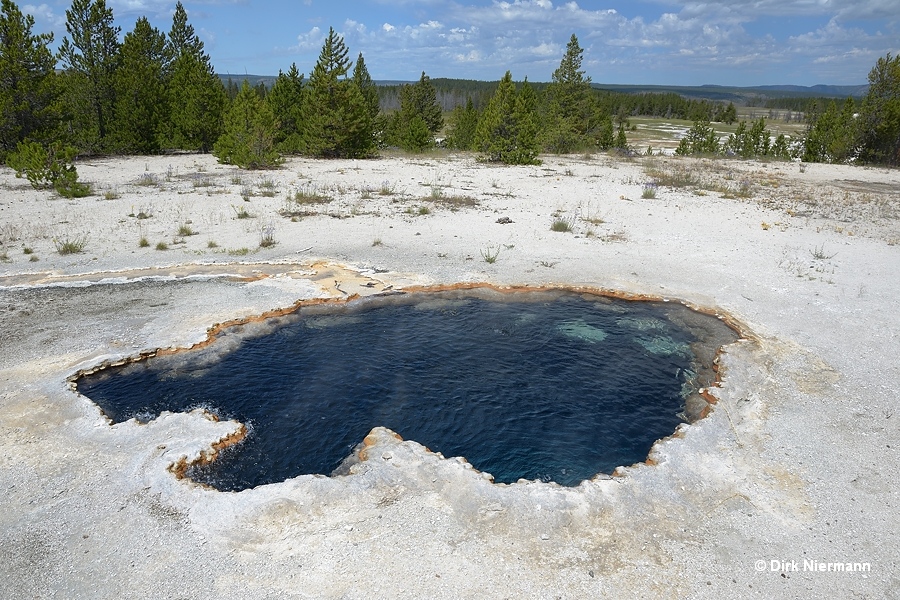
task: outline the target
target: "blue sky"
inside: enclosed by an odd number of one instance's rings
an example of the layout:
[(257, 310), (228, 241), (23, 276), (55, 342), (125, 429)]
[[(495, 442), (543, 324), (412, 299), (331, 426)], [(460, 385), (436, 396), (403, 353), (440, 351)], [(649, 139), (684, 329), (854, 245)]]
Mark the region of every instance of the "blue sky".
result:
[[(627, 1), (485, 0), (359, 0), (354, 2), (335, 0), (187, 0), (183, 3), (219, 74), (275, 74), (295, 62), (302, 73), (310, 73), (330, 26), (343, 35), (353, 57), (362, 52), (374, 79), (416, 80), (423, 70), (430, 76), (498, 80), (508, 68), (516, 80), (549, 81), (573, 32), (584, 50), (584, 68), (595, 82), (674, 85), (863, 84), (876, 60), (887, 53), (900, 54), (900, 0), (723, 0), (718, 2), (666, 0)], [(147, 16), (153, 25), (167, 33), (176, 2), (157, 0), (106, 0), (125, 34), (139, 16)], [(65, 11), (71, 2), (50, 0), (39, 4), (18, 4), (23, 11), (35, 15), (37, 31), (54, 31), (57, 44), (65, 34)]]

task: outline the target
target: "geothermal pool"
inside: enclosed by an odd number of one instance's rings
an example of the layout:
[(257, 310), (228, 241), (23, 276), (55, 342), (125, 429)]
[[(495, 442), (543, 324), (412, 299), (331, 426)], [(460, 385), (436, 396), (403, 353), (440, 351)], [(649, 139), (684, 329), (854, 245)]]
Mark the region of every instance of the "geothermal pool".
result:
[(715, 378), (710, 365), (717, 348), (737, 338), (722, 322), (675, 303), (625, 301), (597, 295), (560, 291), (501, 293), (482, 290), (404, 294), (364, 299), (338, 305), (308, 306), (264, 326), (229, 330), (205, 348), (106, 369), (78, 379), (78, 390), (98, 404), (110, 419), (148, 421), (163, 412), (205, 407), (222, 418), (235, 418), (249, 427), (245, 440), (225, 450), (214, 463), (188, 469), (190, 478), (225, 491), (241, 490), (305, 474), (332, 474), (374, 426), (385, 426), (448, 457), (461, 456), (500, 483), (537, 479), (572, 486), (619, 466), (644, 461), (654, 441), (672, 434), (684, 417), (686, 400)]

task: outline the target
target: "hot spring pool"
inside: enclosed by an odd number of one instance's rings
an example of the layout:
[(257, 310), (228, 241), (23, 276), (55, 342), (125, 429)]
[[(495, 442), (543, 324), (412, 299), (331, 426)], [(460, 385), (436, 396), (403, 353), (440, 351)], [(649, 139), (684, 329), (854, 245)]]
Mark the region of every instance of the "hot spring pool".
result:
[(240, 490), (305, 474), (331, 474), (374, 426), (385, 426), (446, 456), (461, 456), (502, 483), (535, 478), (570, 486), (620, 466), (643, 461), (656, 440), (671, 435), (684, 416), (685, 399), (713, 380), (712, 361), (716, 349), (737, 337), (723, 322), (674, 303), (624, 301), (597, 295), (558, 291), (502, 294), (484, 290), (406, 294), (357, 300), (346, 304), (303, 307), (261, 335), (232, 330), (204, 349), (153, 358), (80, 377), (76, 386), (115, 422), (134, 418), (146, 422), (165, 410), (182, 412), (199, 406), (246, 424), (250, 432), (244, 441), (227, 449), (211, 464), (189, 469), (189, 477), (222, 490)]

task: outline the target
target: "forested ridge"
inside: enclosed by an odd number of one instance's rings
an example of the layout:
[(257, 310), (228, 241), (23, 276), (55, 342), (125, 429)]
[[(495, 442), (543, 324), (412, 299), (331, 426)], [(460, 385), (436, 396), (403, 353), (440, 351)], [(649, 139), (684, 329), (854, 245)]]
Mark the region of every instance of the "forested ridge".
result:
[(398, 147), (415, 153), (441, 143), (449, 147), (477, 152), (484, 160), (518, 164), (538, 162), (539, 153), (588, 152), (615, 149), (631, 153), (628, 144), (629, 118), (643, 116), (694, 121), (678, 149), (678, 154), (726, 154), (840, 162), (851, 161), (897, 165), (900, 160), (900, 58), (886, 55), (870, 70), (868, 93), (861, 99), (834, 100), (793, 97), (766, 101), (770, 107), (789, 108), (806, 122), (803, 136), (772, 139), (764, 120), (738, 124), (738, 130), (722, 144), (709, 123), (735, 123), (738, 118), (734, 104), (671, 93), (627, 93), (597, 89), (582, 67), (583, 50), (573, 34), (549, 83), (516, 82), (509, 70), (499, 82), (433, 79), (423, 72), (415, 83), (379, 87), (372, 79), (362, 53), (354, 57), (340, 36), (331, 28), (315, 65), (310, 65), (308, 76), (294, 63), (267, 85), (264, 79), (252, 84), (218, 76), (180, 1), (166, 33), (142, 17), (123, 36), (104, 0), (74, 0), (66, 15), (66, 32), (55, 54), (51, 52), (52, 34), (33, 34), (34, 20), (10, 0), (0, 0), (0, 159), (39, 187), (54, 188), (65, 196), (88, 193), (78, 185), (73, 160), (78, 155), (147, 154), (176, 151), (213, 152), (221, 162), (248, 168), (276, 167), (284, 156), (297, 154), (327, 158), (376, 156), (381, 148)]

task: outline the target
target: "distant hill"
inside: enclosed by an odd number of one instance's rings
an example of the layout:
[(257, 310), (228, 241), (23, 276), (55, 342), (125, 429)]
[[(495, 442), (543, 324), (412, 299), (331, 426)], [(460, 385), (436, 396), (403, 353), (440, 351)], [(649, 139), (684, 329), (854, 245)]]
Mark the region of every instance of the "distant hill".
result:
[[(688, 86), (609, 84), (593, 83), (595, 89), (628, 94), (655, 93), (674, 93), (687, 98), (729, 102), (742, 105), (758, 105), (766, 100), (782, 98), (844, 98), (852, 96), (858, 98), (864, 97), (868, 90), (868, 85), (845, 86), (825, 85), (804, 86), (792, 85), (774, 85), (739, 87), (714, 85)], [(498, 82), (459, 79), (433, 78), (432, 82), (440, 91), (451, 92), (464, 98), (468, 94), (477, 96), (486, 93), (492, 93)], [(257, 86), (261, 82), (270, 88), (278, 77), (275, 76), (220, 74), (219, 76), (226, 85), (229, 79), (238, 86), (246, 79), (251, 86)], [(391, 80), (376, 80), (376, 85), (386, 88), (415, 83), (415, 81)], [(531, 82), (538, 91), (548, 84), (540, 82)]]
[(813, 86), (779, 85), (741, 87), (712, 85), (692, 86), (625, 85), (594, 83), (593, 88), (622, 93), (672, 93), (691, 98), (733, 102), (737, 104), (758, 104), (760, 100), (783, 98), (807, 98), (822, 97), (831, 98), (862, 97), (868, 92), (868, 85), (846, 86), (817, 85)]

